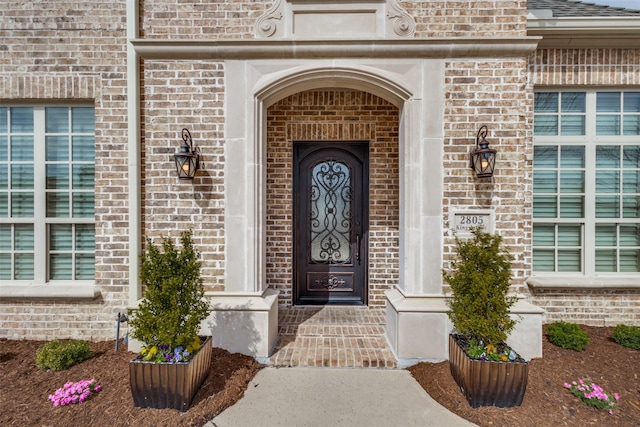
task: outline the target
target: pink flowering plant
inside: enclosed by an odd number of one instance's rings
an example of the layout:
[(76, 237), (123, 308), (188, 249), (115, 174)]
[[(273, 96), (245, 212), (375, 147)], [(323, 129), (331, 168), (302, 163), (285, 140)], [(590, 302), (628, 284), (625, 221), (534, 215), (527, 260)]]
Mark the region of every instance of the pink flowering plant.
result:
[(48, 399), (52, 401), (54, 406), (65, 406), (65, 405), (81, 403), (88, 399), (88, 398), (101, 390), (101, 387), (94, 378), (90, 380), (82, 380), (78, 382), (68, 382), (61, 388), (57, 389), (53, 395), (49, 395)]
[(579, 379), (578, 381), (574, 381), (571, 383), (565, 383), (564, 387), (568, 389), (574, 395), (588, 405), (600, 409), (608, 410), (609, 413), (612, 414), (616, 404), (620, 397), (618, 393), (608, 394), (599, 386), (592, 382)]

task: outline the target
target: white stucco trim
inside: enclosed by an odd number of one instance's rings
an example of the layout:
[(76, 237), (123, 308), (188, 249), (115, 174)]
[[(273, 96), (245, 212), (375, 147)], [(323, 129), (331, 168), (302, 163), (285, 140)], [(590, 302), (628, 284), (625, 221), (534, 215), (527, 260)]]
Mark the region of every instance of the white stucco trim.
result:
[(141, 235), (142, 231), (141, 212), (141, 147), (140, 134), (141, 130), (140, 85), (140, 57), (130, 42), (139, 36), (139, 13), (138, 2), (127, 1), (127, 37), (129, 41), (127, 45), (127, 84), (128, 110), (127, 114), (128, 122), (127, 136), (128, 148), (128, 184), (129, 262), (129, 305), (135, 305), (141, 297), (142, 289), (139, 280), (139, 269), (138, 260), (141, 249)]
[(411, 15), (394, 0), (342, 0), (338, 2), (328, 2), (324, 0), (275, 0), (271, 7), (255, 21), (255, 37), (281, 38), (297, 38), (304, 37), (316, 39), (324, 38), (339, 39), (358, 36), (379, 37), (409, 37), (413, 35), (416, 27), (415, 21)]
[(213, 346), (255, 357), (262, 363), (267, 363), (276, 343), (278, 331), (278, 291), (269, 289), (260, 294), (241, 294), (207, 293), (211, 312), (208, 318), (202, 323), (201, 334), (206, 335), (211, 335), (213, 339)]
[[(256, 97), (267, 107), (282, 99), (301, 91), (325, 88), (345, 88), (366, 91), (383, 98), (400, 108), (406, 100), (410, 99), (411, 93), (407, 87), (411, 83), (406, 81), (393, 81), (398, 78), (385, 70), (381, 70), (371, 66), (363, 65), (361, 69), (355, 69), (347, 65), (342, 61), (332, 61), (319, 68), (309, 68), (305, 66), (290, 68), (281, 71), (270, 76), (265, 88), (256, 93)], [(372, 76), (376, 76), (375, 85), (372, 85)]]
[(617, 36), (640, 32), (640, 17), (551, 17), (540, 14), (536, 15), (536, 11), (530, 11), (527, 20), (527, 27), (529, 31), (545, 29), (546, 33), (553, 34), (592, 34), (595, 32), (605, 33)]
[[(399, 107), (400, 205), (400, 245), (399, 287), (409, 294), (440, 294), (442, 289), (441, 269), (443, 240), (442, 223), (444, 128), (444, 83), (445, 69), (445, 61), (441, 59), (351, 59), (262, 60), (226, 60), (225, 65), (225, 203), (226, 207), (225, 218), (225, 291), (212, 298), (211, 332), (219, 335), (217, 342), (225, 348), (265, 358), (265, 345), (273, 343), (273, 331), (277, 331), (277, 317), (274, 312), (278, 296), (271, 295), (266, 282), (266, 132), (267, 108), (279, 100), (298, 92), (322, 88), (362, 90), (384, 98)], [(419, 330), (429, 329), (432, 325), (428, 322), (418, 326)]]
[[(237, 352), (254, 357), (262, 363), (268, 363), (268, 359), (272, 352), (278, 336), (278, 290), (267, 289), (264, 293), (245, 293), (237, 294), (222, 292), (207, 292), (204, 297), (209, 305), (209, 316), (201, 322), (199, 335), (212, 336), (212, 346), (232, 352)], [(143, 343), (129, 336), (128, 345), (128, 350), (132, 352), (140, 352)], [(134, 313), (142, 299), (126, 308)]]

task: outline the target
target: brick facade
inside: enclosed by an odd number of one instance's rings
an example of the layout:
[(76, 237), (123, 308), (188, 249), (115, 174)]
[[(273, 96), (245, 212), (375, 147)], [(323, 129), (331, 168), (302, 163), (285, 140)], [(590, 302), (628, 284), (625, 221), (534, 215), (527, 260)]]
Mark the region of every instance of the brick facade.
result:
[[(126, 2), (96, 1), (58, 0), (30, 2), (7, 0), (0, 3), (0, 105), (76, 102), (95, 105), (96, 120), (95, 222), (96, 226), (96, 287), (101, 296), (93, 301), (38, 298), (13, 298), (0, 300), (0, 337), (44, 340), (71, 337), (99, 340), (114, 339), (116, 314), (127, 309), (129, 298), (129, 253), (128, 120)], [(514, 258), (514, 290), (547, 311), (546, 322), (562, 319), (596, 325), (640, 324), (640, 292), (636, 289), (604, 291), (590, 290), (529, 292), (524, 280), (531, 274), (532, 125), (533, 89), (539, 87), (578, 87), (637, 88), (640, 83), (640, 49), (548, 49), (544, 48), (525, 58), (444, 58), (445, 80), (426, 83), (442, 86), (445, 96), (444, 110), (430, 113), (444, 115), (444, 145), (442, 153), (444, 168), (442, 201), (443, 267), (447, 266), (454, 246), (449, 222), (452, 209), (490, 208), (495, 211), (496, 231), (502, 234)], [(196, 245), (202, 253), (203, 275), (208, 291), (225, 291), (225, 152), (228, 131), (225, 126), (225, 60), (200, 58), (193, 60), (141, 59), (142, 237), (158, 238), (192, 226)], [(325, 89), (296, 93), (277, 102), (267, 110), (267, 285), (281, 291), (280, 305), (291, 305), (291, 146), (293, 140), (369, 140), (371, 169), (369, 303), (376, 308), (385, 305), (384, 291), (393, 288), (399, 279), (398, 231), (400, 226), (399, 109), (382, 98), (355, 90)], [(270, 1), (157, 0), (140, 2), (140, 39), (241, 40), (255, 39), (255, 21), (275, 3)], [(398, 1), (416, 21), (415, 38), (440, 38), (525, 37), (527, 32), (526, 0), (440, 0)], [(474, 179), (468, 168), (468, 153), (472, 149), (479, 124), (488, 124), (490, 145), (498, 150), (498, 170), (492, 181)], [(175, 176), (172, 154), (179, 148), (181, 128), (186, 127), (202, 151), (204, 166), (198, 180), (180, 183)]]
[[(537, 87), (575, 87), (581, 90), (592, 87), (615, 88), (619, 90), (636, 90), (640, 82), (640, 50), (624, 49), (538, 49), (529, 59), (528, 69), (530, 82)], [(620, 323), (640, 325), (640, 290), (634, 289), (578, 289), (572, 290), (536, 290), (528, 295), (530, 302), (546, 310), (545, 321), (550, 322), (561, 320), (598, 326), (614, 326)]]
[[(221, 2), (212, 2), (208, 0), (193, 0), (187, 3), (176, 0), (155, 0), (151, 2), (144, 2), (144, 19), (141, 26), (142, 36), (151, 39), (175, 38), (200, 39), (255, 39), (255, 21), (277, 1), (265, 1), (237, 0)], [(469, 0), (419, 0), (398, 2), (416, 21), (416, 37), (432, 38), (437, 37), (508, 37), (526, 35), (526, 0), (486, 0), (476, 1), (471, 6)]]
[(127, 138), (126, 45), (125, 2), (93, 2), (89, 14), (83, 2), (61, 0), (53, 2), (27, 3), (12, 1), (3, 2), (0, 8), (0, 105), (58, 103), (63, 101), (95, 106), (96, 152), (95, 192), (96, 250), (96, 286), (102, 297), (91, 301), (38, 298), (1, 300), (0, 305), (0, 337), (43, 340), (71, 337), (99, 340), (114, 339), (117, 313), (123, 312), (128, 302), (128, 271)]
[[(448, 61), (446, 65), (445, 88), (446, 95), (444, 160), (445, 164), (443, 213), (446, 222), (452, 209), (493, 209), (495, 213), (495, 231), (503, 236), (504, 242), (514, 257), (513, 270), (513, 283), (515, 292), (522, 292), (525, 278), (530, 275), (530, 247), (531, 233), (529, 221), (531, 214), (531, 174), (526, 172), (532, 167), (526, 156), (531, 155), (531, 119), (533, 104), (533, 91), (527, 80), (527, 62), (523, 59), (518, 61), (490, 60), (464, 61)], [(469, 169), (469, 152), (474, 149), (478, 128), (483, 124), (488, 125), (490, 147), (497, 150), (497, 169), (492, 179), (476, 179)], [(450, 259), (454, 246), (453, 235), (448, 231), (450, 223), (445, 228), (445, 260)]]
[(638, 291), (628, 290), (598, 290), (576, 289), (574, 290), (537, 290), (528, 298), (531, 302), (545, 310), (545, 322), (549, 323), (561, 320), (567, 322), (598, 326), (614, 326), (621, 323), (629, 325), (640, 325), (640, 314), (638, 308), (640, 304), (640, 296)]
[[(193, 229), (193, 242), (202, 254), (202, 275), (207, 291), (223, 290), (224, 250), (224, 63), (214, 61), (146, 61), (144, 69), (143, 104), (142, 110), (143, 120), (143, 199), (142, 203), (144, 235), (153, 238), (166, 235), (177, 237), (182, 229)], [(202, 165), (200, 179), (192, 181), (181, 181), (176, 179), (173, 154), (180, 149), (182, 128), (187, 128), (192, 136), (193, 143), (200, 148), (202, 155)]]
[(546, 48), (537, 50), (529, 59), (529, 80), (532, 85), (543, 87), (558, 86), (568, 87), (575, 86), (589, 86), (618, 87), (624, 89), (632, 89), (640, 84), (640, 49), (552, 49)]

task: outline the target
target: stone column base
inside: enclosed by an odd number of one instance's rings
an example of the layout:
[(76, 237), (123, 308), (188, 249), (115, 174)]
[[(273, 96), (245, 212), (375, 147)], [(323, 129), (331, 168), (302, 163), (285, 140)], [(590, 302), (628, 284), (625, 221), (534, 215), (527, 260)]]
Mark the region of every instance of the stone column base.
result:
[[(399, 367), (406, 367), (421, 361), (440, 361), (448, 359), (448, 335), (454, 329), (446, 313), (448, 309), (446, 302), (447, 298), (443, 296), (405, 296), (397, 289), (386, 291), (386, 336), (393, 351), (398, 359)], [(512, 315), (520, 320), (506, 341), (526, 360), (533, 358), (542, 357), (542, 322), (543, 310), (523, 300), (519, 300), (512, 308)]]
[[(278, 290), (267, 290), (261, 295), (226, 295), (222, 292), (216, 293), (207, 293), (206, 297), (210, 303), (211, 314), (202, 322), (200, 333), (203, 336), (213, 336), (213, 347), (219, 347), (233, 353), (240, 353), (251, 356), (263, 363), (267, 361), (276, 343), (278, 327)], [(141, 343), (129, 336), (128, 345), (128, 351), (139, 353), (141, 349)]]
[(276, 343), (278, 328), (278, 290), (267, 289), (262, 295), (226, 295), (222, 292), (213, 294), (206, 294), (210, 301), (211, 314), (204, 322), (201, 333), (213, 336), (213, 346), (221, 348), (233, 353), (240, 353), (251, 356), (262, 362), (266, 362), (271, 354)]

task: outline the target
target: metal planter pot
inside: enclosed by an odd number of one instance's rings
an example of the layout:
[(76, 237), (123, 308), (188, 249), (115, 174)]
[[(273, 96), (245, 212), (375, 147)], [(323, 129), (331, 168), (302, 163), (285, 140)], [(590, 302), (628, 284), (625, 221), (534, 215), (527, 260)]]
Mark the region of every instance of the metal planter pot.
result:
[(130, 386), (135, 406), (162, 409), (168, 408), (177, 409), (184, 412), (188, 409), (195, 395), (209, 372), (212, 354), (212, 337), (207, 337), (201, 348), (188, 363), (155, 363), (142, 360), (137, 358), (130, 361), (129, 368)]
[(470, 405), (474, 408), (482, 406), (512, 407), (521, 405), (526, 390), (528, 375), (528, 362), (502, 362), (475, 360), (468, 357), (453, 335), (449, 335), (449, 358), (451, 373)]

